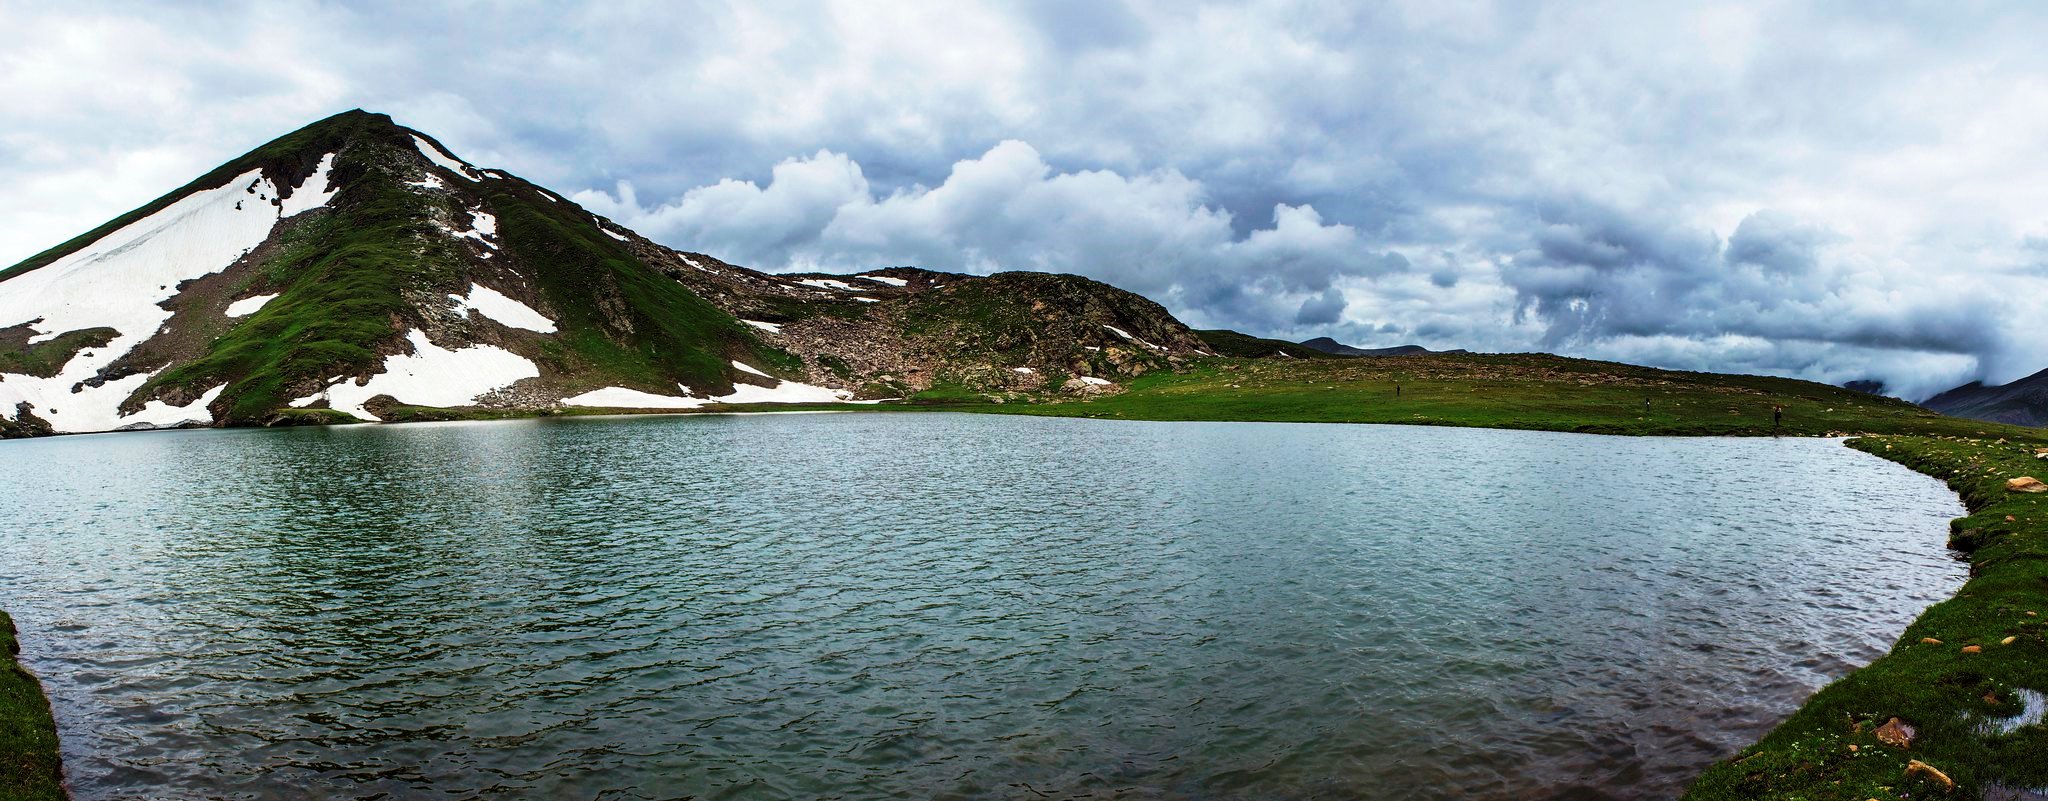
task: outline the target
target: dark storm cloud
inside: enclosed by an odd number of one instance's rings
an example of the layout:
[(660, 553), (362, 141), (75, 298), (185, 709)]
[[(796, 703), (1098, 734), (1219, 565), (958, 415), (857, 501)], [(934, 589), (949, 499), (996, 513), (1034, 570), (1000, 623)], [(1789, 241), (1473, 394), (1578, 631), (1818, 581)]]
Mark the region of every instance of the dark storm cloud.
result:
[(1303, 301), (1298, 310), (1294, 321), (1297, 325), (1310, 326), (1326, 325), (1337, 322), (1348, 301), (1342, 293), (1332, 289)]
[(1825, 232), (1817, 227), (1801, 224), (1787, 215), (1769, 211), (1761, 211), (1743, 219), (1728, 240), (1723, 258), (1732, 265), (1752, 264), (1783, 274), (1803, 274), (1811, 272), (1817, 265), (1816, 247), (1827, 238)]
[(768, 269), (848, 269), (905, 262), (956, 270), (1041, 269), (1084, 273), (1156, 297), (1192, 323), (1295, 338), (1328, 334), (1360, 344), (1554, 350), (1694, 368), (1766, 371), (1826, 379), (1877, 377), (1908, 391), (1978, 376), (2002, 381), (2040, 368), (2048, 298), (2039, 240), (2048, 236), (2038, 143), (2048, 132), (2048, 58), (2033, 39), (2044, 12), (2028, 7), (1895, 11), (1834, 4), (1559, 4), (1458, 2), (1208, 4), (1057, 2), (895, 3), (288, 4), (0, 6), (0, 100), (11, 112), (0, 142), (0, 262), (25, 256), (137, 204), (280, 132), (349, 106), (379, 109), (438, 136), (471, 161), (506, 167), (667, 242)]

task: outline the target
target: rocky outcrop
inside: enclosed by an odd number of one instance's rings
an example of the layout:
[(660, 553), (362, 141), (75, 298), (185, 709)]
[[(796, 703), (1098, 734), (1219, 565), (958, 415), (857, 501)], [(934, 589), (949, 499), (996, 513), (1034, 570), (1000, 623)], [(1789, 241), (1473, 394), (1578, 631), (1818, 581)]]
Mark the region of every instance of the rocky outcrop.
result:
[(809, 382), (855, 390), (871, 397), (900, 396), (944, 386), (976, 393), (1030, 391), (1062, 386), (1078, 376), (1133, 377), (1209, 354), (1203, 340), (1153, 300), (1080, 276), (1023, 272), (979, 276), (900, 267), (850, 274), (769, 274), (726, 263), (708, 255), (667, 249), (650, 242), (634, 241), (634, 251), (697, 294), (755, 328), (761, 339), (802, 359)]

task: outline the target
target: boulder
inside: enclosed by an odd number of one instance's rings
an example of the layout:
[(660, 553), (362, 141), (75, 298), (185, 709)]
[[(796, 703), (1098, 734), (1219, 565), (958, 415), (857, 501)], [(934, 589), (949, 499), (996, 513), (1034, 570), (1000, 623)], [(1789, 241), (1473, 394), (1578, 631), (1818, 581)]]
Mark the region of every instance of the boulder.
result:
[(2048, 492), (2048, 484), (2030, 476), (2015, 477), (2006, 481), (2006, 489), (2013, 492), (2032, 493)]
[(1070, 394), (1087, 395), (1093, 395), (1114, 394), (1123, 390), (1113, 383), (1103, 379), (1087, 376), (1083, 376), (1070, 379), (1062, 384), (1061, 390)]
[(1917, 731), (1915, 727), (1902, 721), (1898, 717), (1894, 717), (1873, 732), (1874, 737), (1886, 745), (1897, 748), (1906, 749), (1910, 748), (1917, 735)]

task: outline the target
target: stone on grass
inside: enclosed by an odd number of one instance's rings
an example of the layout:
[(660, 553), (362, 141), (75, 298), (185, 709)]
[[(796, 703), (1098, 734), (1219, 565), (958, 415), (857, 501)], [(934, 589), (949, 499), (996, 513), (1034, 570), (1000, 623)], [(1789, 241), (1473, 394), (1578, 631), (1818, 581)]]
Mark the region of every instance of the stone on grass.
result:
[(1896, 717), (1891, 717), (1888, 722), (1874, 731), (1873, 736), (1882, 743), (1897, 748), (1905, 749), (1910, 748), (1917, 735), (1917, 731), (1915, 727), (1902, 721)]
[(2032, 493), (2039, 493), (2048, 492), (2048, 484), (2030, 476), (2015, 477), (2006, 481), (2006, 489), (2013, 492)]
[(1955, 786), (1955, 782), (1942, 771), (1926, 763), (1916, 760), (1909, 760), (1905, 772), (1905, 777), (1909, 779), (1917, 776), (1923, 776), (1931, 781), (1941, 785), (1946, 789), (1952, 790)]

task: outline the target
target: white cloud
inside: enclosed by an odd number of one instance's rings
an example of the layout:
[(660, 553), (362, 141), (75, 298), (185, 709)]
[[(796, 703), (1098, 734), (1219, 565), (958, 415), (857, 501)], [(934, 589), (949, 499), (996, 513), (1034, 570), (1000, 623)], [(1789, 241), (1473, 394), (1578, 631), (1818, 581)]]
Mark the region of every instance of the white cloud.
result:
[[(778, 163), (767, 186), (730, 180), (688, 190), (675, 202), (642, 207), (633, 184), (622, 181), (613, 192), (582, 191), (571, 199), (664, 242), (718, 253), (723, 258), (770, 269), (853, 271), (898, 264), (974, 272), (1021, 269), (1080, 272), (1219, 319), (1293, 320), (1300, 304), (1312, 296), (1322, 304), (1313, 318), (1333, 323), (1342, 304), (1332, 285), (1341, 277), (1382, 275), (1407, 269), (1404, 257), (1370, 250), (1351, 226), (1324, 222), (1312, 206), (1276, 205), (1271, 225), (1240, 236), (1233, 231), (1231, 215), (1208, 204), (1202, 184), (1170, 170), (1131, 176), (1100, 170), (1058, 172), (1030, 144), (1006, 140), (978, 157), (958, 162), (936, 187), (912, 186), (883, 195), (872, 190), (859, 164), (831, 151)], [(1262, 308), (1251, 302), (1268, 295), (1279, 302)]]

